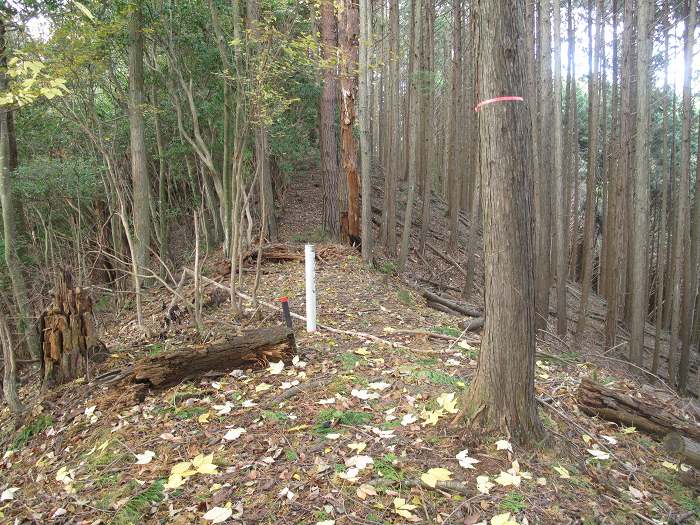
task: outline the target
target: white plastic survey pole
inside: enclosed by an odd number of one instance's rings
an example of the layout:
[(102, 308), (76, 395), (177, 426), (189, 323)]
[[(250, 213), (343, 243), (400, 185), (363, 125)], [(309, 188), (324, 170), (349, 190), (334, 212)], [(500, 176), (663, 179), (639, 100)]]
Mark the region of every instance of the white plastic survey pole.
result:
[(315, 247), (310, 244), (305, 244), (305, 267), (306, 289), (306, 304), (307, 332), (316, 332), (316, 296), (315, 273)]

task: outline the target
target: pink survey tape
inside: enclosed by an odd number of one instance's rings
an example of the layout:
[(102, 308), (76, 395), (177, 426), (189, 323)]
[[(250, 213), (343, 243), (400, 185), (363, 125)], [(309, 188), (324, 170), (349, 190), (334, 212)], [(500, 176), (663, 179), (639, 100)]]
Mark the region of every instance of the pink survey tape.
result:
[(524, 101), (523, 97), (517, 96), (501, 96), (503, 97), (498, 97), (482, 101), (474, 108), (477, 113), (480, 109), (480, 108), (486, 105), (499, 102), (508, 101)]

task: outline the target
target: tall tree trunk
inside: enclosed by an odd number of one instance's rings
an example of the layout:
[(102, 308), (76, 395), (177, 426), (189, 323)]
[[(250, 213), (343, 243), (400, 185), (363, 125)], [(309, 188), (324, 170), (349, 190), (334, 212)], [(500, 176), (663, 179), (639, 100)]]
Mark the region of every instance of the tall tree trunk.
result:
[(362, 259), (367, 263), (371, 261), (373, 244), (372, 215), (371, 199), (372, 191), (371, 171), (372, 153), (370, 134), (371, 130), (370, 87), (369, 51), (371, 43), (371, 24), (372, 12), (370, 0), (360, 0), (359, 10), (360, 20), (359, 63), (359, 118), (361, 161), (361, 184), (362, 194), (361, 227)]
[[(419, 124), (417, 116), (420, 112), (420, 105), (419, 88), (420, 80), (414, 72), (410, 80), (410, 92), (409, 97), (411, 109), (409, 141), (408, 145), (409, 153), (408, 176), (408, 186), (407, 197), (399, 258), (399, 267), (403, 270), (407, 262), (413, 216), (418, 164), (419, 145)], [(411, 51), (413, 64), (417, 67), (420, 62), (420, 46), (422, 26), (422, 0), (413, 0), (413, 23), (414, 45)]]
[[(534, 391), (535, 331), (534, 256), (533, 251), (532, 200), (533, 194), (532, 173), (529, 167), (532, 144), (522, 138), (530, 135), (530, 118), (527, 105), (517, 102), (499, 102), (483, 106), (479, 112), (479, 133), (481, 179), (483, 183), (483, 201), (485, 282), (485, 329), (476, 375), (465, 398), (465, 409), (469, 421), (487, 430), (509, 435), (519, 443), (532, 443), (542, 439), (544, 432), (537, 415), (537, 406)], [(479, 100), (525, 91), (527, 74), (526, 61), (524, 2), (513, 0), (477, 0), (475, 8), (480, 30), (477, 77)]]
[(320, 28), (322, 45), (321, 52), (323, 63), (323, 83), (320, 107), (320, 147), (323, 199), (322, 220), (323, 230), (337, 240), (340, 233), (340, 218), (338, 204), (338, 180), (339, 176), (336, 128), (336, 108), (337, 82), (336, 78), (337, 22), (333, 0), (322, 0), (320, 8), (321, 22)]
[(663, 132), (661, 158), (661, 183), (662, 187), (661, 204), (658, 232), (656, 274), (655, 307), (655, 342), (651, 370), (654, 375), (658, 374), (664, 313), (664, 309), (668, 306), (664, 305), (665, 290), (666, 258), (668, 241), (667, 222), (669, 189), (670, 183), (669, 148), (669, 86), (668, 82), (669, 72), (669, 28), (670, 24), (669, 11), (669, 0), (664, 0), (663, 24), (664, 28), (664, 75), (663, 98)]
[(357, 169), (357, 142), (353, 131), (356, 118), (357, 70), (359, 43), (359, 23), (358, 0), (344, 0), (344, 6), (340, 22), (343, 26), (340, 38), (342, 61), (340, 112), (341, 126), (341, 164), (347, 181), (348, 197), (347, 226), (347, 238), (352, 245), (359, 245), (361, 241), (360, 222), (361, 218), (360, 203), (360, 182)]
[(401, 131), (400, 110), (401, 106), (400, 85), (400, 53), (399, 42), (400, 38), (399, 9), (399, 0), (390, 0), (390, 62), (388, 88), (389, 94), (389, 128), (392, 134), (389, 144), (389, 162), (386, 177), (384, 201), (386, 216), (385, 224), (387, 252), (391, 255), (395, 255), (397, 242), (396, 225), (396, 193), (397, 183), (401, 166)]
[[(620, 86), (620, 138), (616, 145), (616, 164), (614, 175), (613, 195), (609, 194), (609, 199), (613, 198), (613, 211), (610, 215), (611, 237), (607, 252), (611, 254), (609, 268), (607, 312), (606, 319), (606, 348), (612, 348), (617, 344), (618, 319), (621, 301), (625, 284), (624, 276), (625, 270), (625, 258), (626, 252), (624, 224), (626, 213), (626, 180), (630, 165), (630, 143), (632, 139), (631, 78), (633, 31), (625, 30), (622, 37), (622, 55), (623, 59)], [(633, 1), (625, 0), (623, 24), (625, 28), (631, 28), (633, 15)]]
[(694, 34), (696, 22), (696, 3), (691, 0), (688, 16), (686, 20), (684, 57), (685, 66), (683, 92), (683, 118), (681, 136), (681, 145), (680, 174), (677, 193), (678, 199), (676, 210), (674, 252), (672, 258), (674, 280), (671, 319), (671, 334), (669, 352), (669, 379), (675, 385), (678, 368), (678, 341), (682, 326), (686, 319), (683, 315), (686, 310), (684, 301), (691, 300), (683, 298), (683, 285), (688, 282), (692, 270), (689, 264), (684, 265), (683, 251), (690, 243), (690, 228), (686, 227), (689, 221), (690, 165), (690, 145), (692, 106), (692, 83)]
[(650, 175), (648, 157), (650, 115), (649, 94), (649, 67), (652, 51), (653, 28), (651, 21), (653, 16), (651, 2), (640, 1), (637, 5), (638, 50), (637, 54), (638, 104), (636, 127), (635, 167), (633, 179), (633, 204), (631, 208), (632, 218), (632, 244), (631, 249), (633, 257), (630, 293), (631, 295), (630, 360), (641, 367), (643, 363), (644, 331), (648, 308), (647, 285), (647, 271), (649, 196), (649, 185)]
[(434, 43), (433, 29), (435, 14), (435, 0), (426, 0), (424, 11), (424, 29), (422, 33), (422, 65), (421, 77), (422, 81), (421, 92), (421, 170), (423, 174), (422, 214), (420, 244), (420, 252), (424, 254), (430, 225), (431, 211), (432, 188), (434, 183), (434, 169), (435, 149), (434, 138), (435, 134), (433, 117), (434, 113), (433, 53)]
[[(596, 34), (591, 77), (589, 81), (589, 114), (588, 137), (588, 158), (583, 252), (583, 274), (581, 282), (581, 298), (577, 328), (577, 334), (581, 337), (584, 332), (587, 320), (589, 299), (592, 283), (593, 258), (594, 246), (595, 193), (596, 171), (598, 164), (598, 153), (599, 109), (598, 100), (600, 81), (600, 61), (603, 44), (603, 14), (604, 4), (603, 0), (598, 0), (596, 11)], [(589, 36), (592, 32), (592, 27), (589, 27)]]
[(453, 252), (457, 249), (459, 226), (459, 215), (461, 200), (461, 185), (460, 168), (457, 164), (458, 135), (459, 131), (457, 108), (460, 90), (460, 65), (462, 58), (462, 0), (452, 0), (452, 54), (450, 62), (450, 91), (449, 110), (446, 116), (447, 120), (447, 176), (449, 225), (448, 230), (448, 249)]
[[(150, 187), (145, 140), (145, 126), (143, 108), (145, 102), (144, 85), (144, 65), (143, 58), (144, 52), (143, 19), (141, 0), (137, 0), (133, 3), (128, 22), (128, 80), (129, 102), (128, 107), (131, 151), (133, 210), (133, 248), (134, 266), (139, 274), (144, 274), (148, 261), (148, 252), (150, 244), (151, 221), (150, 206)], [(135, 274), (134, 279), (137, 302), (140, 301), (141, 278)], [(140, 325), (143, 320), (138, 316)]]
[[(19, 318), (17, 325), (18, 330), (24, 335), (29, 354), (34, 358), (39, 358), (41, 354), (38, 337), (31, 311), (26, 283), (17, 250), (15, 201), (12, 190), (11, 171), (11, 143), (8, 122), (10, 110), (7, 106), (0, 106), (0, 204), (2, 210), (4, 257), (11, 283), (13, 295)], [(0, 14), (0, 92), (4, 92), (8, 87), (8, 80), (4, 71), (7, 65), (6, 20)]]
[(568, 248), (566, 241), (565, 231), (568, 225), (568, 201), (564, 182), (563, 159), (562, 126), (561, 108), (562, 104), (561, 86), (562, 82), (561, 67), (561, 8), (559, 0), (553, 0), (554, 20), (553, 38), (554, 42), (554, 103), (554, 169), (553, 174), (555, 185), (556, 205), (555, 209), (556, 219), (556, 278), (557, 315), (557, 333), (563, 338), (567, 332), (567, 315), (566, 286), (568, 274), (567, 270)]
[[(550, 267), (551, 233), (551, 202), (550, 191), (552, 168), (551, 155), (542, 153), (539, 157), (539, 168), (536, 172), (535, 183), (535, 211), (536, 271), (536, 326), (538, 330), (546, 329), (549, 313), (549, 300), (551, 280)], [(539, 0), (539, 23), (539, 88), (540, 100), (539, 139), (542, 152), (551, 152), (553, 147), (552, 124), (552, 94), (553, 90), (551, 57), (551, 0)]]
[(568, 41), (567, 80), (566, 95), (567, 99), (566, 114), (566, 136), (565, 147), (566, 151), (565, 162), (566, 174), (564, 178), (565, 204), (565, 244), (559, 249), (566, 250), (567, 270), (566, 279), (570, 274), (569, 266), (571, 261), (571, 241), (570, 228), (572, 215), (572, 188), (578, 183), (578, 162), (579, 164), (577, 137), (576, 131), (578, 124), (577, 99), (577, 92), (574, 53), (575, 38), (574, 19), (574, 13), (572, 7), (572, 0), (568, 0), (568, 16), (567, 25)]

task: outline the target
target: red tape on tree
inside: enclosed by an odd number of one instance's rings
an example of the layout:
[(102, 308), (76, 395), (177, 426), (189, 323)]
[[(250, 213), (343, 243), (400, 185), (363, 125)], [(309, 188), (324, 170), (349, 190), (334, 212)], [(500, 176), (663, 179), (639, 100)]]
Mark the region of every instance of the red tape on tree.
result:
[(524, 101), (523, 97), (517, 96), (501, 96), (503, 97), (498, 97), (490, 99), (484, 100), (477, 104), (474, 110), (477, 112), (484, 106), (489, 104), (506, 101)]

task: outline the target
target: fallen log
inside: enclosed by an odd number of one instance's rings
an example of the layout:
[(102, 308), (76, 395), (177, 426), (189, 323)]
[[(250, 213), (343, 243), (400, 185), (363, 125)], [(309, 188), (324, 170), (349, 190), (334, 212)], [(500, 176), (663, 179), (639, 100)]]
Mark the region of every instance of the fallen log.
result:
[(223, 370), (265, 368), (271, 362), (283, 361), (289, 364), (296, 353), (296, 346), (293, 332), (286, 327), (273, 327), (251, 331), (217, 344), (180, 350), (145, 358), (135, 363), (131, 371), (130, 380), (136, 383), (146, 384), (151, 388), (160, 389), (172, 386), (186, 379), (192, 378), (212, 370), (223, 371)]
[(674, 432), (669, 434), (665, 437), (663, 442), (665, 450), (669, 453), (680, 458), (685, 463), (700, 469), (700, 443), (692, 440), (676, 432)]
[(677, 416), (656, 399), (642, 399), (630, 396), (599, 385), (585, 377), (581, 382), (577, 394), (577, 402), (581, 410), (589, 416), (597, 416), (603, 419), (628, 426), (632, 426), (661, 440), (668, 434), (675, 432), (693, 440), (700, 440), (700, 425)]
[(475, 308), (463, 303), (457, 302), (423, 289), (421, 292), (422, 295), (427, 301), (439, 304), (461, 314), (472, 317), (482, 317), (483, 313)]
[(96, 378), (94, 384), (111, 386), (116, 391), (125, 393), (125, 397), (136, 402), (142, 401), (149, 390), (167, 388), (177, 384), (184, 380), (199, 376), (210, 371), (225, 371), (235, 369), (258, 369), (267, 367), (270, 362), (283, 361), (288, 364), (296, 354), (296, 345), (293, 331), (283, 326), (250, 331), (219, 343), (174, 351), (141, 359), (127, 368), (112, 370)]

